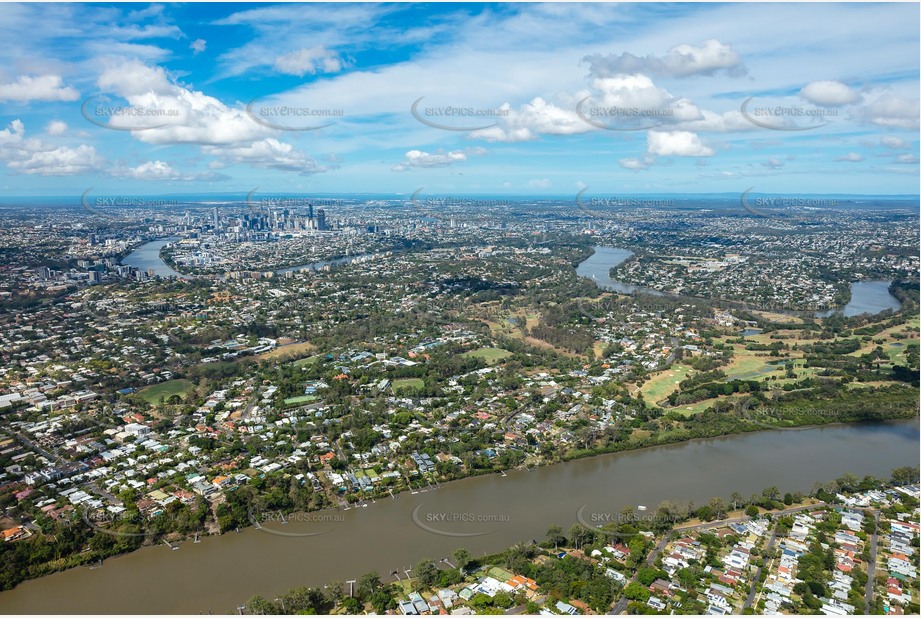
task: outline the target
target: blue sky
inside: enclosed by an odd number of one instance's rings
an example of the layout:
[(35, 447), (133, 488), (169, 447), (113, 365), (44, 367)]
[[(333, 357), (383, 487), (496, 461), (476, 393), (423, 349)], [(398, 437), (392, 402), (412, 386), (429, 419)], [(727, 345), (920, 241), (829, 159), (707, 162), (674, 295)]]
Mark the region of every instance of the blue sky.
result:
[(919, 4), (648, 4), (117, 4), (0, 4), (0, 186), (6, 195), (78, 195), (91, 186), (98, 193), (197, 193), (261, 191), (309, 193), (411, 193), (423, 185), (427, 193), (569, 195), (589, 186), (593, 193), (694, 193), (755, 191), (769, 193), (917, 194), (919, 178)]

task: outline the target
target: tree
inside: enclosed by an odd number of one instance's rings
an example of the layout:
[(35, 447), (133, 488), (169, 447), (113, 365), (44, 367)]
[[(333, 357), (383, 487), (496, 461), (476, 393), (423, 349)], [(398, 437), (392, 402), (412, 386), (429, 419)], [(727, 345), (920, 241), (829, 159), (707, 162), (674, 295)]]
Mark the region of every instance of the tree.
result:
[(428, 559), (424, 559), (417, 564), (414, 570), (415, 575), (420, 585), (424, 588), (430, 588), (435, 584), (438, 578), (438, 570), (434, 562)]
[(346, 614), (356, 615), (361, 613), (362, 607), (360, 602), (356, 598), (352, 597), (345, 597), (342, 602), (342, 606)]
[(331, 602), (335, 603), (341, 600), (344, 594), (344, 584), (340, 581), (331, 581), (326, 588), (326, 593)]
[(440, 570), (437, 585), (442, 588), (453, 586), (463, 581), (463, 576), (459, 570), (455, 568), (447, 568), (449, 569)]
[(702, 570), (699, 567), (695, 566), (693, 567), (688, 567), (680, 569), (676, 574), (677, 578), (686, 589), (690, 590), (696, 587), (702, 574)]
[(696, 514), (699, 519), (703, 521), (710, 521), (716, 518), (712, 508), (708, 505), (704, 505), (697, 510)]
[(372, 571), (360, 577), (357, 583), (357, 596), (364, 601), (369, 600), (373, 594), (383, 587), (382, 581), (379, 575), (376, 571)]
[(731, 495), (731, 500), (733, 508), (734, 509), (741, 507), (744, 502), (744, 499), (740, 492), (735, 491)]
[(546, 535), (549, 542), (556, 548), (567, 541), (563, 533), (562, 527), (558, 525), (553, 525), (549, 527)]
[(846, 473), (836, 480), (837, 485), (841, 491), (854, 491), (860, 482), (857, 476), (851, 473)]
[(463, 548), (458, 548), (452, 554), (457, 564), (457, 568), (463, 571), (467, 565), (471, 562), (472, 557), (470, 553), (467, 549)]
[(493, 598), (493, 604), (503, 609), (506, 609), (512, 606), (513, 600), (506, 591), (497, 591)]
[(637, 572), (637, 580), (645, 586), (651, 585), (659, 576), (659, 572), (657, 569), (649, 567), (642, 567)]
[(649, 600), (650, 592), (648, 589), (638, 582), (631, 582), (624, 590), (624, 596), (631, 600), (638, 600), (644, 603)]
[(250, 614), (261, 615), (266, 615), (281, 614), (281, 607), (256, 594), (248, 600), (245, 605), (246, 608)]
[(709, 501), (708, 505), (711, 509), (716, 519), (720, 519), (724, 517), (728, 509), (727, 501), (721, 497), (714, 497)]
[(919, 466), (906, 466), (893, 469), (891, 476), (892, 482), (896, 485), (902, 485), (919, 482)]
[(745, 514), (750, 517), (757, 517), (759, 513), (758, 507), (754, 505), (749, 505), (745, 510)]
[(579, 524), (574, 524), (570, 529), (570, 537), (572, 545), (577, 549), (581, 549), (584, 543), (593, 539), (593, 534), (588, 530)]
[(388, 587), (374, 593), (371, 598), (371, 605), (378, 614), (384, 614), (387, 610), (392, 609), (397, 605)]
[(290, 613), (310, 613), (314, 614), (327, 613), (332, 607), (320, 590), (316, 588), (301, 587), (292, 590), (285, 594), (282, 598), (284, 602), (284, 609)]
[(471, 597), (469, 604), (480, 614), (487, 613), (483, 611), (488, 608), (492, 603), (492, 599), (484, 593), (477, 593)]

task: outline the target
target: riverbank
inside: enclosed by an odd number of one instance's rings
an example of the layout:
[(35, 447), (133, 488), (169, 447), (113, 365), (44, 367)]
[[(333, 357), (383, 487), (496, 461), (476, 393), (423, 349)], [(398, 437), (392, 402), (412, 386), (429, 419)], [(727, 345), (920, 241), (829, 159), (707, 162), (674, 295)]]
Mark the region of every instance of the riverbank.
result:
[(644, 294), (675, 301), (706, 303), (719, 308), (743, 310), (766, 311), (790, 317), (801, 317), (824, 318), (840, 315), (851, 317), (867, 313), (874, 315), (886, 310), (899, 311), (902, 303), (888, 291), (893, 281), (855, 281), (850, 283), (846, 297), (841, 296), (842, 305), (830, 308), (797, 309), (764, 305), (753, 305), (744, 301), (696, 296), (662, 291), (638, 285), (625, 283), (612, 278), (614, 270), (636, 257), (634, 252), (625, 248), (602, 246), (592, 246), (594, 253), (576, 267), (577, 275), (590, 279), (602, 290), (631, 295)]
[[(420, 555), (443, 556), (462, 545), (478, 556), (524, 540), (541, 537), (551, 523), (575, 523), (580, 505), (615, 512), (626, 506), (656, 505), (665, 500), (692, 500), (697, 504), (738, 491), (747, 495), (772, 485), (808, 492), (814, 481), (837, 478), (846, 471), (861, 475), (888, 475), (892, 469), (917, 461), (918, 428), (916, 420), (886, 423), (805, 428), (796, 432), (763, 431), (609, 454), (526, 470), (466, 478), (427, 491), (381, 499), (368, 507), (328, 512), (343, 515), (340, 521), (307, 521), (292, 516), (286, 524), (261, 518), (262, 529), (251, 527), (236, 533), (202, 538), (201, 543), (185, 543), (175, 552), (160, 544), (107, 560), (100, 569), (72, 569), (30, 581), (0, 595), (0, 602), (12, 613), (49, 612), (56, 597), (76, 612), (129, 613), (143, 607), (149, 612), (232, 611), (235, 604), (253, 594), (276, 595), (298, 586), (351, 579), (372, 569), (384, 574), (413, 563)], [(323, 560), (305, 561), (304, 555), (324, 556)], [(453, 520), (452, 514), (465, 514), (467, 521)], [(419, 527), (417, 519), (437, 532)]]
[[(684, 419), (687, 427), (618, 442), (599, 448), (568, 451), (560, 460), (526, 462), (528, 467), (485, 469), (457, 478), (420, 480), (415, 487), (411, 485), (389, 493), (384, 490), (359, 496), (350, 495), (359, 505), (352, 508), (312, 511), (308, 512), (311, 517), (328, 512), (346, 512), (359, 509), (376, 500), (387, 500), (394, 496), (425, 494), (436, 488), (449, 487), (453, 484), (485, 477), (504, 478), (514, 471), (531, 471), (563, 466), (582, 460), (600, 459), (599, 455), (616, 456), (639, 455), (652, 450), (693, 444), (715, 439), (730, 439), (756, 433), (771, 433), (778, 429), (806, 431), (829, 427), (860, 427), (887, 420), (917, 422), (917, 406), (897, 405), (881, 396), (877, 398), (878, 410), (872, 414), (850, 411), (843, 404), (832, 401), (825, 401), (826, 409), (820, 407), (818, 399), (806, 409), (776, 407), (751, 414), (758, 419), (777, 419), (775, 423), (749, 418), (730, 417), (724, 414), (703, 415), (698, 419)], [(26, 578), (43, 577), (58, 571), (109, 559), (168, 541), (175, 544), (182, 543), (194, 538), (198, 533), (192, 532), (185, 536), (174, 533), (149, 536), (132, 532), (133, 542), (116, 546), (100, 544), (98, 549), (68, 556), (54, 562), (37, 565), (35, 571), (22, 573)], [(251, 511), (248, 522), (242, 522), (245, 529), (258, 525), (259, 513), (255, 519)], [(293, 510), (275, 512), (289, 517), (298, 515)], [(117, 528), (112, 533), (116, 538), (123, 535)], [(205, 528), (214, 521), (209, 518)], [(223, 536), (219, 534), (204, 537)]]
[(166, 278), (173, 277), (184, 279), (188, 279), (192, 277), (173, 268), (161, 257), (165, 247), (179, 240), (179, 237), (168, 237), (147, 241), (119, 258), (119, 263), (125, 266), (131, 266), (142, 272), (153, 271), (155, 275)]
[[(345, 595), (342, 581), (288, 591), (272, 600), (254, 594), (237, 608), (250, 614), (345, 613), (383, 613), (418, 597), (440, 604), (433, 595), (450, 595), (455, 605), (467, 605), (477, 614), (490, 613), (520, 614), (557, 613), (561, 602), (600, 614), (645, 613), (653, 581), (672, 593), (658, 599), (660, 607), (703, 615), (711, 600), (699, 592), (710, 587), (716, 574), (709, 574), (700, 567), (704, 561), (712, 567), (733, 563), (738, 572), (722, 582), (746, 584), (722, 589), (723, 608), (736, 615), (753, 606), (764, 613), (766, 602), (758, 602), (757, 592), (768, 590), (763, 571), (788, 572), (791, 565), (775, 562), (771, 549), (794, 529), (794, 516), (805, 518), (806, 524), (822, 521), (824, 529), (807, 545), (824, 573), (805, 568), (800, 572), (817, 584), (837, 578), (837, 570), (857, 576), (846, 599), (869, 614), (871, 605), (881, 614), (885, 600), (874, 591), (874, 570), (878, 549), (886, 559), (887, 547), (878, 545), (887, 532), (886, 518), (902, 520), (906, 510), (917, 512), (918, 466), (895, 469), (889, 478), (879, 480), (844, 476), (816, 487), (808, 496), (771, 486), (747, 503), (738, 495), (730, 502), (717, 497), (699, 508), (670, 502), (653, 511), (591, 512), (583, 516), (584, 507), (579, 509), (579, 523), (567, 530), (557, 524), (548, 527), (545, 540), (519, 543), (479, 559), (460, 547), (449, 558), (434, 559), (420, 555), (413, 569), (392, 572), (393, 584), (373, 571), (360, 577), (356, 594)], [(850, 535), (867, 571), (857, 570), (848, 555), (836, 556), (831, 563), (823, 559), (824, 535), (832, 532)], [(521, 588), (491, 595), (475, 594), (478, 586), (489, 586), (489, 578), (516, 584), (528, 577), (528, 592)], [(792, 599), (792, 585), (780, 591), (797, 615), (818, 606), (805, 590)], [(732, 553), (752, 557), (740, 563)], [(855, 525), (867, 533), (854, 536)], [(917, 614), (917, 602), (906, 607)], [(801, 543), (802, 527), (795, 535)], [(801, 561), (794, 556), (794, 569)]]

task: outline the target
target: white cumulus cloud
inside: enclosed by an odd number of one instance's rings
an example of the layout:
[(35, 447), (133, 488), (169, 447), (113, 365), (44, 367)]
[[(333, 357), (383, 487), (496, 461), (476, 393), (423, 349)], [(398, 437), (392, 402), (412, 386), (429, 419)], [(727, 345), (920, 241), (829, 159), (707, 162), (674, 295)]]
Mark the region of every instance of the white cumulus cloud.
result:
[(74, 147), (53, 145), (34, 138), (26, 138), (25, 127), (21, 120), (16, 119), (11, 122), (6, 129), (0, 131), (0, 158), (11, 170), (24, 174), (48, 176), (64, 176), (99, 171), (103, 163), (102, 157), (97, 154), (95, 148), (85, 144)]
[(338, 55), (320, 46), (309, 48), (303, 48), (277, 57), (273, 67), (280, 73), (299, 76), (320, 72), (325, 73), (336, 73), (342, 69), (343, 64)]
[(296, 149), (291, 145), (280, 141), (274, 138), (266, 138), (249, 144), (218, 146), (207, 145), (202, 148), (206, 154), (222, 158), (227, 162), (239, 164), (249, 164), (257, 167), (298, 173), (302, 175), (309, 175), (325, 172), (333, 168), (321, 164), (305, 153)]
[(845, 162), (849, 162), (856, 163), (864, 161), (864, 157), (858, 153), (851, 152), (847, 154), (837, 157), (834, 161)]
[(130, 167), (114, 171), (112, 175), (119, 177), (137, 180), (174, 181), (197, 181), (221, 179), (227, 177), (211, 172), (198, 173), (194, 172), (182, 172), (173, 168), (170, 164), (159, 160), (145, 162), (135, 167)]
[(633, 171), (639, 171), (648, 169), (654, 160), (650, 156), (642, 159), (638, 158), (621, 158), (618, 162), (621, 167)]
[(591, 55), (584, 59), (590, 63), (592, 74), (602, 77), (623, 74), (649, 73), (674, 77), (686, 77), (694, 75), (711, 75), (723, 71), (732, 76), (744, 75), (747, 71), (738, 53), (730, 45), (721, 43), (718, 39), (710, 39), (703, 42), (701, 46), (682, 44), (673, 47), (663, 56), (652, 56), (639, 57), (629, 53), (603, 55), (599, 54)]
[(405, 153), (403, 161), (393, 167), (392, 170), (401, 172), (416, 168), (424, 168), (447, 167), (457, 162), (466, 161), (469, 155), (483, 155), (487, 151), (480, 147), (476, 147), (463, 150), (455, 150), (447, 152), (442, 152), (430, 153), (415, 149), (409, 151)]
[(34, 76), (22, 75), (16, 81), (8, 83), (0, 83), (0, 101), (15, 101), (19, 102), (38, 101), (73, 101), (79, 97), (78, 91), (71, 87), (64, 85), (60, 75), (48, 75)]
[(801, 89), (799, 94), (805, 99), (813, 104), (832, 107), (845, 105), (857, 102), (861, 99), (861, 95), (845, 84), (837, 81), (825, 80), (811, 82)]
[(703, 144), (698, 135), (687, 131), (660, 131), (650, 130), (647, 135), (647, 145), (649, 154), (665, 156), (675, 156), (692, 157), (711, 156), (715, 153), (713, 149)]
[(870, 103), (863, 110), (864, 118), (869, 122), (878, 126), (892, 128), (911, 129), (915, 130), (919, 129), (921, 114), (921, 106), (918, 99), (909, 99), (898, 96), (888, 96), (884, 95)]
[(59, 120), (54, 120), (49, 123), (46, 127), (46, 131), (49, 135), (56, 136), (66, 133), (68, 129), (68, 125), (64, 122)]

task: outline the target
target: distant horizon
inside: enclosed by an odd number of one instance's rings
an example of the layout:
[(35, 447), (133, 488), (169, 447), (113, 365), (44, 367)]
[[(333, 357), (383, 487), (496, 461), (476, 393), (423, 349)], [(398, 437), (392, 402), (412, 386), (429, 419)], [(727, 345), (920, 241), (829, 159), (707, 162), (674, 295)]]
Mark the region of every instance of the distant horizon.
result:
[[(524, 200), (559, 199), (575, 199), (579, 193), (548, 193), (544, 194), (433, 192), (419, 193), (418, 199), (422, 200), (440, 197), (464, 198), (491, 197), (514, 198)], [(757, 196), (865, 198), (886, 199), (914, 199), (921, 200), (921, 194), (821, 193), (789, 192), (777, 192), (750, 190), (749, 195)], [(582, 198), (589, 200), (594, 197), (612, 196), (621, 197), (659, 197), (692, 198), (712, 197), (739, 198), (745, 191), (736, 192), (712, 192), (656, 193), (652, 192), (640, 193), (616, 192), (609, 191), (585, 192)], [(236, 197), (246, 198), (251, 191), (147, 193), (127, 193), (107, 191), (92, 192), (92, 197), (174, 197), (191, 198)], [(258, 191), (253, 196), (288, 196), (321, 197), (326, 196), (349, 197), (372, 197), (411, 198), (414, 192), (334, 192), (322, 191), (308, 192)], [(0, 196), (0, 204), (12, 200), (80, 200), (83, 194), (74, 194), (47, 195), (10, 195)]]

